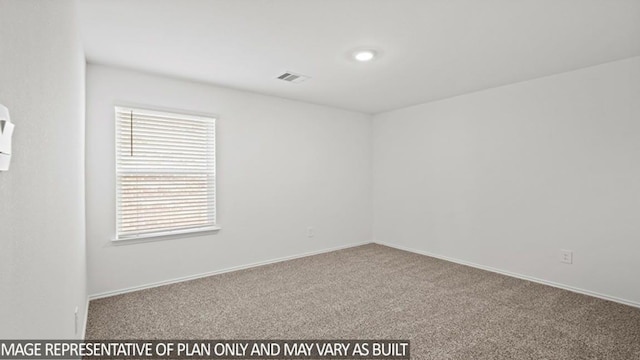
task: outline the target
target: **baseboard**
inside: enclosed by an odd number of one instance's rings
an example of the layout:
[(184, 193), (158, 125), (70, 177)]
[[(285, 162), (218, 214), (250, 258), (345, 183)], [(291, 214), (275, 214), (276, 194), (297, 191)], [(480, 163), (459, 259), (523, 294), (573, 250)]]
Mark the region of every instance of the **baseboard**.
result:
[(467, 266), (500, 274), (533, 282), (558, 288), (581, 294), (590, 296), (630, 306), (640, 308), (640, 303), (633, 301), (619, 298), (567, 285), (537, 278), (487, 266), (428, 252), (388, 243), (376, 241), (373, 242), (377, 244), (393, 248), (439, 259)]
[(226, 273), (276, 263), (320, 254), (340, 250), (364, 245), (372, 243), (371, 241), (360, 243), (352, 244), (299, 254), (264, 261), (248, 264), (197, 274), (171, 279), (132, 287), (90, 295), (89, 296), (89, 301), (127, 293), (176, 283), (193, 280), (201, 278)]

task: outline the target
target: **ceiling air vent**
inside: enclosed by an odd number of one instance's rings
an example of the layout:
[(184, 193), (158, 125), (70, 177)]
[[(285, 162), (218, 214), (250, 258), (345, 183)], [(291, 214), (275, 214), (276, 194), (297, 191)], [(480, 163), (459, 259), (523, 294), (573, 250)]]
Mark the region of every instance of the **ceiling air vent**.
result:
[(278, 79), (289, 82), (295, 83), (299, 83), (304, 81), (310, 78), (311, 77), (299, 74), (298, 74), (291, 72), (286, 72), (277, 77), (277, 79)]

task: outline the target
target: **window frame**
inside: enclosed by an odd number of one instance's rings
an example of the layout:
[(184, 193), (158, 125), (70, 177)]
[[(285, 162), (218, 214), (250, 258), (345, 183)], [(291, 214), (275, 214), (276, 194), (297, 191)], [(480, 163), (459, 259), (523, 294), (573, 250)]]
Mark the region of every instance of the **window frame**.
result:
[[(183, 237), (192, 236), (220, 230), (221, 228), (218, 223), (217, 202), (218, 202), (217, 187), (217, 124), (218, 116), (210, 114), (196, 113), (189, 111), (152, 107), (148, 106), (115, 104), (113, 107), (114, 131), (114, 153), (115, 215), (115, 236), (110, 240), (115, 243), (126, 243), (138, 240), (161, 240), (166, 238)], [(211, 172), (207, 172), (213, 176), (213, 184), (210, 184), (211, 188), (207, 187), (207, 193), (213, 193), (213, 203), (212, 207), (213, 215), (213, 224), (199, 227), (165, 230), (160, 229), (156, 231), (132, 234), (120, 235), (121, 208), (120, 203), (121, 187), (118, 178), (121, 173), (118, 163), (119, 159), (118, 148), (118, 112), (127, 111), (140, 112), (162, 116), (175, 116), (180, 119), (202, 121), (210, 121), (213, 132), (213, 152), (211, 159), (213, 163)]]

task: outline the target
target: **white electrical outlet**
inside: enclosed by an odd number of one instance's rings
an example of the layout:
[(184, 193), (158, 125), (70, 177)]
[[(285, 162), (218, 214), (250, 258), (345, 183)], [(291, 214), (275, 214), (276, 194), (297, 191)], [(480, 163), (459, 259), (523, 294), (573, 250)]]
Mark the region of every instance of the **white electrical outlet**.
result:
[(308, 227), (307, 230), (307, 237), (309, 238), (313, 238), (315, 235), (315, 229), (312, 227)]
[(573, 252), (570, 250), (562, 250), (561, 248), (560, 253), (560, 261), (563, 263), (572, 264), (573, 260)]
[(74, 315), (74, 324), (75, 334), (78, 334), (78, 313), (79, 309), (77, 305), (75, 308)]

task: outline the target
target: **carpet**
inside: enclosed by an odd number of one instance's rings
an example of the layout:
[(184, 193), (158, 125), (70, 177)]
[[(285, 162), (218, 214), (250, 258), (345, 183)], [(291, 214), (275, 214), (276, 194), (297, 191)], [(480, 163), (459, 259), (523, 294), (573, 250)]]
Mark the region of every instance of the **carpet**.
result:
[(90, 339), (402, 339), (411, 341), (411, 357), (415, 359), (640, 359), (640, 309), (380, 245), (370, 244), (332, 252), (90, 301), (86, 338)]

